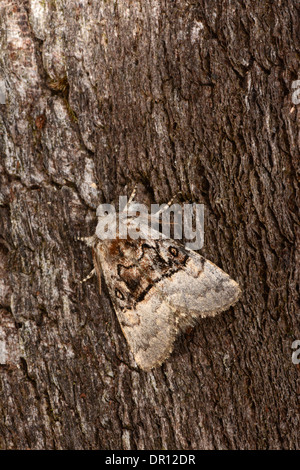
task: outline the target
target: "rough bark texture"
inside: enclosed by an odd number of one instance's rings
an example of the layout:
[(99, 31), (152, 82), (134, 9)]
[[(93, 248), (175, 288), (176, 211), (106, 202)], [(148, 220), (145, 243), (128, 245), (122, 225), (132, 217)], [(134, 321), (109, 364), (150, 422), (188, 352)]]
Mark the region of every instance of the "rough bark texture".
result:
[[(299, 449), (299, 367), (291, 362), (291, 343), (300, 337), (297, 299), (299, 231), (297, 178), (299, 147), (299, 106), (292, 105), (292, 82), (299, 77), (299, 1), (201, 0), (0, 0), (0, 77), (6, 83), (6, 104), (0, 105), (0, 214), (0, 448), (11, 449)], [(129, 194), (135, 183), (139, 183), (137, 199), (145, 203), (162, 203), (181, 190), (181, 201), (204, 203), (206, 214), (205, 244), (201, 252), (239, 282), (244, 294), (236, 307), (215, 318), (206, 319), (176, 344), (175, 351), (162, 367), (150, 373), (140, 372), (132, 359), (106, 291), (99, 295), (96, 278), (83, 285), (79, 284), (92, 267), (91, 251), (75, 238), (94, 234), (98, 202), (117, 202), (118, 195)]]

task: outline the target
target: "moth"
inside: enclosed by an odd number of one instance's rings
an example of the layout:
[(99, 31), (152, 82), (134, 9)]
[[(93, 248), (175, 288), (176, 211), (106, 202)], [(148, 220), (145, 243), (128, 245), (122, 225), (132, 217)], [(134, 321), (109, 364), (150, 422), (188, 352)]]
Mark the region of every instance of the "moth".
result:
[[(137, 365), (143, 370), (148, 371), (161, 365), (170, 355), (177, 337), (196, 324), (199, 319), (215, 315), (226, 310), (237, 302), (241, 292), (238, 284), (217, 266), (194, 251), (184, 246), (176, 240), (153, 236), (153, 231), (151, 237), (134, 239), (129, 236), (125, 239), (120, 238), (118, 231), (114, 239), (101, 239), (98, 234), (103, 230), (104, 218), (97, 209), (98, 222), (95, 235), (83, 239), (92, 249), (94, 268), (87, 280), (96, 272), (101, 293), (101, 278), (103, 274), (120, 325)], [(135, 217), (124, 218), (124, 222), (134, 228)], [(124, 211), (130, 207), (135, 193), (133, 192)]]

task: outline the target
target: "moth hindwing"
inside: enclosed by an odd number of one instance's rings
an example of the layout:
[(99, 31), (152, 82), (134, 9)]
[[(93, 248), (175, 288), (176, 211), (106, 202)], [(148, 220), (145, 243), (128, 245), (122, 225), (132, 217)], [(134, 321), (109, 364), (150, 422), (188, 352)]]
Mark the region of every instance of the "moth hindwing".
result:
[[(147, 371), (162, 364), (167, 357), (171, 354), (176, 337), (188, 327), (192, 326), (201, 318), (214, 315), (227, 309), (238, 301), (240, 290), (238, 284), (219, 268), (205, 258), (174, 240), (164, 238), (158, 239), (135, 239), (128, 237), (124, 239), (118, 238), (118, 232), (115, 239), (99, 239), (96, 234), (91, 240), (95, 269), (100, 282), (102, 272), (117, 316), (128, 344), (139, 367)], [(99, 217), (98, 227), (102, 223)]]

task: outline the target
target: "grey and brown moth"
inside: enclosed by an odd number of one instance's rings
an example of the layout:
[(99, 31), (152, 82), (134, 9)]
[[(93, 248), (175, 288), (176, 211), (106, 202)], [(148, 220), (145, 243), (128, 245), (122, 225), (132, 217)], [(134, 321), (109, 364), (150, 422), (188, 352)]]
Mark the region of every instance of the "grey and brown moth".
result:
[[(103, 233), (104, 218), (97, 210), (98, 222), (95, 235), (84, 239), (92, 248), (94, 265), (101, 291), (101, 275), (103, 274), (116, 314), (127, 342), (139, 367), (147, 371), (162, 364), (171, 353), (177, 336), (189, 327), (194, 326), (199, 319), (209, 316), (213, 316), (227, 309), (238, 301), (240, 294), (240, 289), (237, 283), (218, 267), (194, 251), (185, 247), (177, 241), (160, 236), (134, 239), (129, 236), (125, 239), (120, 238), (117, 231), (115, 239), (103, 239), (98, 235)], [(135, 217), (125, 218), (123, 223), (135, 225)]]

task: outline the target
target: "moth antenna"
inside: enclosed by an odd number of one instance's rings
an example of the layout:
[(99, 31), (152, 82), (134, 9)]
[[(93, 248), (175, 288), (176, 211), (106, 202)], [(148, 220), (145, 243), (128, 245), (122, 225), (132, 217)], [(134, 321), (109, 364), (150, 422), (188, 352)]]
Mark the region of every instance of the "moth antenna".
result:
[(89, 274), (88, 276), (81, 281), (79, 282), (82, 284), (88, 280), (96, 274), (96, 272), (95, 267)]
[(178, 197), (178, 195), (182, 193), (182, 191), (179, 191), (176, 195), (172, 197), (170, 201), (159, 211), (155, 214), (161, 214), (167, 210), (172, 204), (174, 200)]
[(98, 276), (98, 281), (99, 293), (101, 296), (102, 290), (102, 286), (101, 275)]
[(132, 202), (136, 194), (137, 188), (137, 183), (134, 187), (134, 188), (131, 194), (127, 204), (126, 207), (127, 210), (128, 205)]

